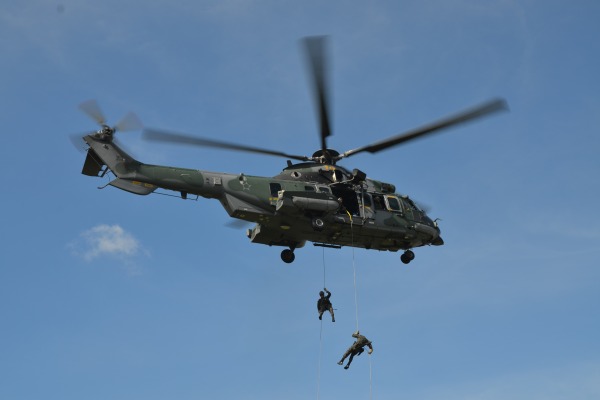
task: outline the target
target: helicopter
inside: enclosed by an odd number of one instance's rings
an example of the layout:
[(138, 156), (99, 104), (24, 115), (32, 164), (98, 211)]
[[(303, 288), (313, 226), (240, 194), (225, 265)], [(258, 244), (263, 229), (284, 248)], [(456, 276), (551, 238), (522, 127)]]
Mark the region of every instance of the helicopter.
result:
[(256, 224), (245, 233), (252, 243), (284, 247), (280, 258), (287, 264), (295, 260), (295, 250), (310, 242), (315, 246), (339, 249), (346, 246), (392, 252), (403, 251), (399, 259), (406, 265), (416, 257), (412, 249), (429, 245), (439, 246), (444, 244), (437, 218), (433, 220), (407, 195), (397, 193), (395, 185), (369, 178), (366, 173), (358, 169), (349, 170), (337, 164), (341, 160), (363, 152), (375, 153), (505, 109), (507, 105), (503, 99), (496, 98), (435, 122), (377, 142), (340, 153), (328, 146), (327, 139), (332, 135), (329, 114), (326, 45), (326, 37), (314, 36), (302, 39), (314, 96), (319, 125), (320, 148), (310, 156), (300, 155), (157, 129), (144, 128), (142, 136), (145, 140), (215, 148), (287, 158), (287, 166), (277, 175), (270, 177), (223, 173), (142, 163), (131, 156), (115, 140), (115, 132), (139, 126), (133, 113), (113, 127), (109, 126), (95, 100), (82, 103), (79, 107), (100, 125), (101, 129), (83, 136), (87, 153), (81, 174), (103, 178), (109, 171), (114, 177), (107, 185), (138, 195), (149, 195), (158, 189), (178, 192), (177, 196), (186, 199), (192, 196), (218, 200), (230, 217)]

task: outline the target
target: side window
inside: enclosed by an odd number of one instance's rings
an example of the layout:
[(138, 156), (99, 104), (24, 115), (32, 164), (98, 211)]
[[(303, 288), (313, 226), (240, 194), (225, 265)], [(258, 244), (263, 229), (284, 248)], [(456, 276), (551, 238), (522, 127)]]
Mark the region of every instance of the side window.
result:
[(397, 197), (390, 196), (386, 196), (386, 201), (388, 206), (388, 210), (396, 212), (401, 212), (402, 210), (400, 203), (400, 202)]
[(330, 188), (324, 186), (320, 186), (318, 187), (319, 191), (320, 192), (327, 193), (331, 193), (331, 192)]
[(277, 198), (278, 197), (278, 193), (281, 189), (281, 185), (278, 183), (270, 183), (270, 191), (271, 197), (273, 197)]
[(313, 186), (306, 186), (304, 187), (305, 191), (315, 191), (315, 187)]
[(384, 205), (382, 196), (378, 195), (374, 195), (373, 197), (374, 209), (377, 210), (382, 210), (384, 209)]
[(359, 199), (364, 199), (364, 206), (366, 207), (370, 207), (371, 209), (372, 205), (371, 196), (365, 192), (364, 197), (359, 194)]

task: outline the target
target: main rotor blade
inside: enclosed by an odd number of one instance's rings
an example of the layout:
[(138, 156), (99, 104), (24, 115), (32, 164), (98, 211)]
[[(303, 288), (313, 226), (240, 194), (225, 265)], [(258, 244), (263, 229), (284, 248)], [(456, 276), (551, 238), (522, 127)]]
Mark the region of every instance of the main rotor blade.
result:
[(247, 227), (252, 224), (252, 222), (244, 220), (239, 219), (235, 219), (230, 221), (225, 224), (226, 227), (234, 229), (243, 229)]
[(479, 118), (495, 112), (508, 109), (507, 102), (503, 99), (493, 99), (482, 104), (452, 116), (442, 119), (438, 121), (413, 130), (372, 144), (348, 151), (340, 155), (338, 159), (346, 157), (362, 152), (366, 152), (374, 153), (429, 134)]
[(84, 102), (79, 105), (79, 108), (99, 124), (104, 125), (106, 124), (106, 120), (99, 106), (96, 101), (97, 100), (92, 99)]
[(331, 126), (329, 116), (329, 107), (327, 70), (326, 37), (322, 36), (315, 36), (313, 37), (307, 37), (303, 39), (306, 53), (309, 71), (309, 75), (312, 77), (313, 89), (317, 110), (320, 130), (321, 150), (325, 151), (327, 148), (327, 137), (331, 135)]
[(202, 138), (192, 136), (178, 133), (167, 132), (154, 129), (144, 129), (142, 137), (147, 140), (192, 145), (202, 147), (210, 147), (227, 149), (231, 150), (271, 155), (308, 162), (309, 158), (305, 156), (293, 155), (277, 151), (225, 142)]

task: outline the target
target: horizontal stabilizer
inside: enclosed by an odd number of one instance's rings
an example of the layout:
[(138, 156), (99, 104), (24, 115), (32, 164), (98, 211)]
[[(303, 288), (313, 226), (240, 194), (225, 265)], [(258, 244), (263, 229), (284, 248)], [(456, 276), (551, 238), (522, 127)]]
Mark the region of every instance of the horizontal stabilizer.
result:
[(109, 183), (110, 185), (125, 191), (136, 194), (141, 195), (147, 195), (151, 193), (157, 189), (157, 186), (150, 184), (137, 181), (131, 181), (118, 178)]

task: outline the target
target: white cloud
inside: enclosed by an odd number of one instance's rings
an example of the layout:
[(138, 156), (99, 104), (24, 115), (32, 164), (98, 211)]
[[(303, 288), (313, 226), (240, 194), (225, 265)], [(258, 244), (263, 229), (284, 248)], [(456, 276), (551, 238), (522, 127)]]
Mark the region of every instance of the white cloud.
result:
[(126, 231), (119, 225), (110, 225), (102, 224), (94, 227), (81, 233), (80, 238), (70, 245), (74, 253), (89, 262), (100, 257), (106, 256), (118, 259), (127, 267), (130, 273), (141, 273), (140, 269), (135, 262), (140, 256), (148, 256), (147, 251), (143, 248), (138, 240), (130, 233)]

